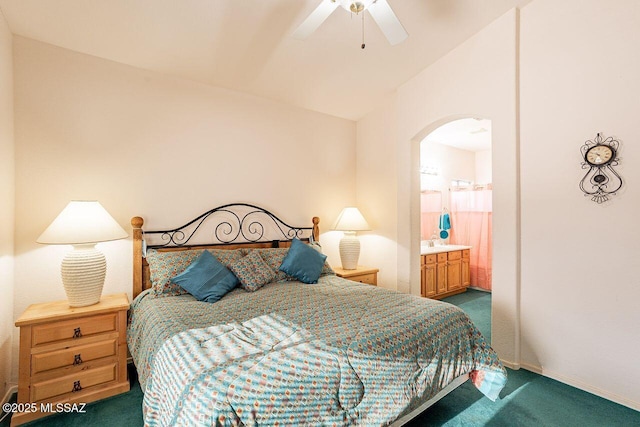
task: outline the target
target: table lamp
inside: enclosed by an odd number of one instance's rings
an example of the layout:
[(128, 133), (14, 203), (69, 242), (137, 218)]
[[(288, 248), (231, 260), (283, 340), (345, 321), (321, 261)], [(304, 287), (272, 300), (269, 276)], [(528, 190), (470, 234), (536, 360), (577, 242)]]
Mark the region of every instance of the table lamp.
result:
[(360, 251), (360, 242), (356, 236), (356, 232), (370, 230), (369, 225), (360, 212), (356, 207), (347, 207), (342, 210), (336, 222), (334, 228), (335, 230), (344, 231), (344, 235), (339, 244), (339, 251), (343, 270), (353, 270), (357, 268)]
[(128, 234), (109, 214), (98, 201), (71, 201), (39, 237), (36, 243), (49, 244), (72, 244), (73, 248), (62, 261), (61, 270), (62, 281), (69, 303), (70, 307), (81, 307), (99, 303), (106, 274), (106, 260), (104, 254), (96, 248), (96, 243), (126, 238)]

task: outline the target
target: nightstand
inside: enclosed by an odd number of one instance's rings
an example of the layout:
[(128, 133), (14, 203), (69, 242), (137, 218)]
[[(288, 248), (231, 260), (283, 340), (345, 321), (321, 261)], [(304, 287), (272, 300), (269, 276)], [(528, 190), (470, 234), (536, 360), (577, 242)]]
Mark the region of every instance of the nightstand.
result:
[(345, 278), (354, 281), (368, 284), (372, 285), (377, 286), (377, 274), (379, 269), (361, 266), (359, 266), (355, 269), (351, 270), (347, 270), (337, 267), (333, 268), (337, 276)]
[(130, 387), (127, 375), (127, 354), (126, 333), (127, 313), (129, 302), (127, 295), (123, 293), (114, 295), (103, 295), (98, 305), (70, 308), (67, 300), (63, 301), (35, 304), (28, 307), (15, 323), (20, 329), (20, 347), (18, 403), (28, 404), (28, 412), (17, 412), (12, 417), (11, 426), (16, 425), (57, 412), (61, 405), (86, 403), (128, 391)]

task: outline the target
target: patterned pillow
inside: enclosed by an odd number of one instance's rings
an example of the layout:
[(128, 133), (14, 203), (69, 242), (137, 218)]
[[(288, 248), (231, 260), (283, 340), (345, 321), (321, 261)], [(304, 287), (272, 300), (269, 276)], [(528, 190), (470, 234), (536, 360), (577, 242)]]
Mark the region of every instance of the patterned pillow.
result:
[(275, 275), (275, 271), (266, 263), (257, 251), (252, 251), (246, 256), (236, 261), (229, 266), (229, 268), (238, 278), (242, 287), (247, 291), (252, 292), (256, 291), (264, 285), (272, 281)]
[[(329, 264), (326, 260), (326, 258), (320, 275), (320, 276), (327, 275), (335, 275), (335, 272)], [(309, 246), (313, 248), (322, 254), (323, 254), (322, 247), (318, 242), (311, 242), (310, 241)]]
[(247, 255), (255, 252), (260, 254), (262, 258), (265, 262), (273, 271), (275, 276), (273, 281), (280, 281), (289, 280), (287, 274), (278, 270), (288, 251), (288, 248), (263, 248), (259, 249), (243, 249)]
[[(247, 254), (255, 251), (259, 252), (264, 260), (275, 272), (275, 277), (272, 281), (286, 281), (297, 280), (293, 277), (288, 275), (284, 272), (279, 270), (280, 267), (290, 248), (259, 248), (257, 249), (243, 249), (243, 253)], [(321, 272), (321, 276), (326, 275), (334, 275), (335, 273), (327, 261), (325, 262)]]
[[(172, 283), (171, 279), (185, 270), (203, 251), (202, 249), (195, 249), (163, 252), (155, 249), (148, 249), (146, 255), (146, 259), (149, 265), (150, 273), (150, 278), (154, 294), (157, 296), (170, 296), (181, 295), (187, 293), (183, 288), (176, 284)], [(228, 268), (231, 263), (243, 257), (241, 250), (230, 250), (210, 249), (209, 252), (224, 265)]]
[(328, 275), (335, 275), (335, 272), (327, 261), (325, 261), (321, 272), (321, 276)]

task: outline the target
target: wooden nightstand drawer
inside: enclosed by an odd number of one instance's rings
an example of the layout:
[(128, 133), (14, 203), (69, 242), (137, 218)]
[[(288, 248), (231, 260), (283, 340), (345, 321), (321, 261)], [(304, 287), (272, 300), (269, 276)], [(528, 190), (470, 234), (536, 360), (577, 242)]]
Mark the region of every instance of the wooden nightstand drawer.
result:
[(105, 357), (115, 356), (117, 351), (117, 338), (112, 338), (107, 340), (103, 341), (70, 347), (66, 347), (60, 350), (50, 351), (44, 353), (32, 355), (32, 375), (53, 369), (69, 366), (77, 366), (87, 362)]
[(117, 363), (113, 363), (108, 365), (79, 372), (59, 378), (54, 378), (46, 381), (36, 382), (31, 385), (31, 401), (34, 402), (69, 393), (78, 393), (84, 390), (87, 391), (91, 387), (95, 386), (116, 380), (117, 367)]
[(359, 266), (355, 269), (351, 270), (347, 270), (340, 268), (334, 268), (336, 275), (343, 278), (354, 281), (371, 285), (377, 286), (377, 277), (378, 269), (361, 266)]
[(34, 326), (32, 329), (32, 346), (36, 346), (74, 338), (84, 337), (102, 333), (115, 331), (117, 326), (117, 316), (115, 312), (110, 314), (80, 318), (71, 320)]
[(371, 274), (366, 274), (354, 276), (349, 277), (349, 280), (372, 285), (376, 285), (377, 279), (376, 274), (374, 273), (369, 273)]

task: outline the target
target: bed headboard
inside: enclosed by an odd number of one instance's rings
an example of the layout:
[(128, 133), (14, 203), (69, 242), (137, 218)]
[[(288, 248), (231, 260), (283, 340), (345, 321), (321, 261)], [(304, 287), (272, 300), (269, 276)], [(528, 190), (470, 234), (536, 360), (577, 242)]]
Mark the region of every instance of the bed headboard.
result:
[(133, 294), (134, 298), (144, 290), (151, 287), (149, 267), (144, 256), (147, 249), (156, 249), (160, 251), (179, 251), (191, 249), (204, 249), (208, 248), (225, 249), (250, 248), (273, 248), (290, 246), (292, 238), (297, 238), (304, 241), (319, 241), (319, 217), (312, 217), (312, 226), (304, 227), (290, 226), (270, 212), (260, 207), (244, 203), (235, 203), (216, 207), (202, 214), (180, 227), (166, 230), (143, 230), (144, 221), (142, 217), (137, 216), (130, 219), (133, 230)]

